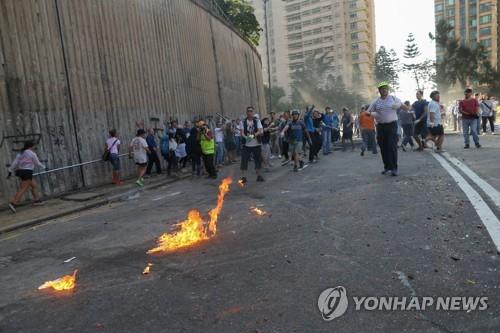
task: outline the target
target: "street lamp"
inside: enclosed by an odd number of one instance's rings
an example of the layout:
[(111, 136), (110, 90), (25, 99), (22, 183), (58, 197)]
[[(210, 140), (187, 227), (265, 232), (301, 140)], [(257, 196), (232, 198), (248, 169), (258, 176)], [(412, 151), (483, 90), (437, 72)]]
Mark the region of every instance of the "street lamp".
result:
[(266, 47), (267, 61), (268, 83), (268, 109), (270, 113), (272, 110), (272, 106), (271, 85), (271, 74), (270, 59), (269, 38), (268, 20), (267, 5), (270, 0), (263, 0), (264, 8), (265, 29), (266, 33)]

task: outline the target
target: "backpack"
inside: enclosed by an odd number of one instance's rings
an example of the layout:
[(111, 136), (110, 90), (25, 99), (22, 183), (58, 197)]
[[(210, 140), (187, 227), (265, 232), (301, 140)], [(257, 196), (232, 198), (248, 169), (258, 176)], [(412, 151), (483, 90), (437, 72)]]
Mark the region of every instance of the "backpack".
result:
[(163, 135), (160, 140), (160, 148), (162, 156), (168, 156), (169, 152), (169, 136), (167, 135)]
[[(245, 137), (248, 136), (248, 124), (247, 126), (248, 119), (245, 119), (243, 122), (243, 130)], [(258, 122), (256, 118), (253, 118), (253, 121), (254, 133), (251, 134), (255, 134), (258, 130)], [(254, 138), (256, 138), (258, 143), (261, 143), (261, 138), (262, 137), (258, 136)], [(244, 138), (242, 138), (244, 144), (246, 143)]]

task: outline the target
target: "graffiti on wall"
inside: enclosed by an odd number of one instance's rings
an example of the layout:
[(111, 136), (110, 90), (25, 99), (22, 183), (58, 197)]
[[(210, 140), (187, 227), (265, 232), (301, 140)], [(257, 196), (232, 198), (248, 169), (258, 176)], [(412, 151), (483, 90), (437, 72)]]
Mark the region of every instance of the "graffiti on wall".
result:
[(41, 137), (41, 133), (35, 133), (22, 131), (18, 129), (15, 134), (10, 135), (8, 134), (2, 133), (2, 139), (0, 142), (0, 149), (4, 144), (9, 143), (12, 148), (12, 150), (16, 152), (21, 151), (26, 141), (34, 141), (36, 145), (40, 143)]

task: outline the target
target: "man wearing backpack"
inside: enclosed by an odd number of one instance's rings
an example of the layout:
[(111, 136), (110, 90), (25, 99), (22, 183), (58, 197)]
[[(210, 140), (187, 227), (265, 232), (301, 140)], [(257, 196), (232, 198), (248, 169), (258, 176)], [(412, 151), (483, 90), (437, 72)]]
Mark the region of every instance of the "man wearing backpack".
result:
[(298, 110), (292, 110), (292, 120), (284, 128), (281, 133), (282, 138), (286, 136), (289, 143), (289, 147), (294, 163), (294, 172), (304, 168), (304, 163), (300, 159), (301, 144), (305, 136), (310, 143), (311, 139), (309, 132), (307, 131), (305, 123), (299, 119), (300, 113)]
[(247, 115), (243, 122), (241, 130), (241, 135), (243, 142), (241, 161), (241, 168), (240, 166), (241, 174), (240, 183), (244, 184), (248, 181), (245, 175), (248, 168), (248, 162), (251, 155), (254, 161), (257, 178), (257, 182), (263, 182), (264, 180), (260, 173), (262, 160), (261, 147), (261, 137), (263, 134), (263, 127), (260, 121), (255, 116), (253, 107), (249, 106), (246, 111)]

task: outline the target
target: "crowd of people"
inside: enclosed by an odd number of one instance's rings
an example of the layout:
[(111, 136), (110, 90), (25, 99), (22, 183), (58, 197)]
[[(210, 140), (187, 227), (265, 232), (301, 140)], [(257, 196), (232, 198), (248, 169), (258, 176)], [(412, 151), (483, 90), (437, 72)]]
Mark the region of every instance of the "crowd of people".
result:
[[(327, 105), (322, 113), (314, 105), (306, 107), (304, 111), (292, 109), (277, 115), (274, 111), (261, 120), (252, 106), (247, 107), (245, 118), (232, 119), (220, 118), (212, 127), (203, 119), (198, 119), (192, 124), (186, 121), (183, 126), (172, 120), (165, 129), (159, 131), (152, 128), (139, 128), (128, 146), (129, 157), (137, 165), (137, 186), (144, 187), (144, 178), (151, 174), (154, 166), (156, 173), (161, 174), (166, 170), (167, 176), (187, 170), (187, 163), (191, 163), (191, 173), (195, 178), (205, 174), (208, 178), (217, 179), (218, 171), (226, 165), (235, 164), (240, 157), (240, 186), (248, 182), (247, 173), (250, 162), (253, 162), (257, 182), (265, 182), (263, 173), (273, 168), (273, 160), (279, 160), (281, 166), (291, 165), (295, 173), (320, 160), (319, 154), (326, 156), (332, 153), (334, 144), (339, 144), (341, 151), (355, 151), (354, 134), (361, 139), (360, 155), (364, 156), (368, 150), (377, 155), (379, 146), (384, 168), (382, 174), (398, 175), (398, 150), (408, 151), (408, 144), (413, 151), (424, 151), (432, 141), (436, 153), (443, 152), (445, 112), (439, 91), (433, 91), (426, 100), (422, 91), (417, 91), (415, 103), (404, 102), (389, 93), (390, 89), (388, 82), (382, 82), (377, 86), (380, 97), (352, 113), (346, 106), (340, 114)], [(499, 106), (495, 99), (486, 95), (474, 94), (472, 89), (465, 89), (465, 98), (453, 104), (450, 112), (454, 126), (458, 123), (463, 132), (465, 149), (470, 149), (470, 135), (476, 147), (480, 149), (479, 135), (481, 127), (484, 135), (489, 130), (494, 135), (496, 110)], [(33, 178), (34, 167), (43, 167), (34, 151), (35, 144), (28, 141), (9, 168), (9, 176), (14, 172), (21, 182), (19, 190), (9, 203), (9, 207), (14, 213), (24, 193), (30, 189), (35, 203), (41, 203)], [(112, 128), (105, 143), (103, 159), (112, 165), (112, 184), (123, 185), (121, 177), (120, 144), (118, 132)], [(165, 162), (167, 167), (162, 167), (161, 157)]]

